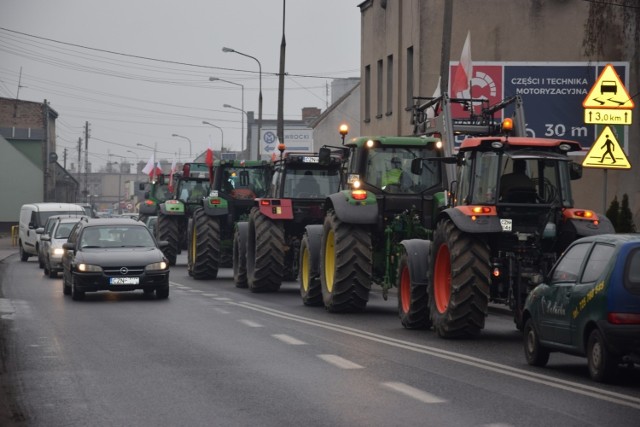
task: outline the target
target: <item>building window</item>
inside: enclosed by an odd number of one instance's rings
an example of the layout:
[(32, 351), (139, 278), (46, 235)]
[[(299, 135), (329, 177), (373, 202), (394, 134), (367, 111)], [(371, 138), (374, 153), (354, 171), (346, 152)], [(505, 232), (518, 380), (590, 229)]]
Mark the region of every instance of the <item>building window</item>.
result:
[(379, 60), (377, 63), (377, 103), (376, 118), (382, 118), (383, 102), (383, 60)]
[(406, 108), (410, 110), (413, 106), (413, 85), (414, 81), (413, 66), (414, 68), (413, 59), (414, 61), (413, 52), (413, 47), (407, 48), (407, 52), (406, 59), (407, 57), (406, 72)]
[(392, 113), (393, 107), (392, 109), (393, 103), (393, 86), (394, 82), (393, 77), (393, 55), (389, 55), (387, 58), (387, 93), (386, 114), (389, 115)]
[(365, 68), (364, 78), (365, 80), (365, 87), (364, 118), (365, 122), (369, 122), (371, 119), (370, 103), (371, 77), (371, 69), (369, 64)]

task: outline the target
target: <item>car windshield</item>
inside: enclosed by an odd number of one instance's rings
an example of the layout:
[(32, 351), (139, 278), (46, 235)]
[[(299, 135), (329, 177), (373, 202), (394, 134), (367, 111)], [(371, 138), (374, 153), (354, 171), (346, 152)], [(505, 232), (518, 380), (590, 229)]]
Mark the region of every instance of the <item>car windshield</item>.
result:
[(117, 226), (98, 226), (86, 228), (81, 238), (80, 248), (105, 248), (128, 247), (155, 247), (155, 242), (146, 226), (137, 226), (119, 225)]
[(75, 224), (76, 223), (60, 223), (57, 228), (55, 232), (54, 238), (57, 239), (66, 239), (68, 238), (71, 231)]

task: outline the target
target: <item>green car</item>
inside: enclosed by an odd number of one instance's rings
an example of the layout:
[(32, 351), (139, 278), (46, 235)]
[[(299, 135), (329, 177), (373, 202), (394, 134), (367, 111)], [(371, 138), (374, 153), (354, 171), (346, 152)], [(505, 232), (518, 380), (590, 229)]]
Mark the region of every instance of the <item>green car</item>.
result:
[(524, 314), (524, 354), (529, 365), (543, 366), (548, 363), (550, 352), (557, 351), (587, 357), (590, 376), (594, 381), (607, 382), (614, 378), (619, 364), (640, 364), (640, 234), (605, 234), (578, 239), (570, 245), (559, 259), (547, 277), (526, 298)]

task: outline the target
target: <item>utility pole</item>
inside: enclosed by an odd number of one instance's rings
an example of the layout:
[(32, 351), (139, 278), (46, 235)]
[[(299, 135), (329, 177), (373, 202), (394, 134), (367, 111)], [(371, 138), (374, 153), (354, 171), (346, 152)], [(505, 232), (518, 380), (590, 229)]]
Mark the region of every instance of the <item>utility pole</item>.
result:
[(282, 31), (282, 36), (280, 52), (279, 80), (278, 95), (277, 127), (278, 144), (284, 144), (284, 132), (283, 115), (284, 93), (285, 56), (286, 49), (285, 30), (285, 16), (286, 0), (283, 0), (283, 8)]
[(49, 136), (49, 112), (47, 100), (45, 98), (44, 103), (44, 133), (45, 131), (44, 140), (45, 144), (44, 177), (43, 189), (44, 191), (43, 197), (43, 201), (46, 202), (50, 201), (49, 196), (50, 171), (49, 158), (50, 149), (49, 144), (50, 143)]
[(442, 38), (441, 61), (440, 73), (441, 81), (441, 92), (443, 93), (448, 92), (449, 82), (449, 69), (450, 55), (451, 37), (453, 6), (453, 1), (445, 1), (443, 20), (443, 33)]
[(63, 153), (63, 167), (66, 171), (67, 165), (67, 148), (64, 148)]
[(88, 188), (88, 154), (89, 132), (89, 126), (88, 122), (89, 121), (85, 122), (85, 157), (84, 180), (84, 184), (85, 202), (88, 203), (88, 193), (89, 195)]

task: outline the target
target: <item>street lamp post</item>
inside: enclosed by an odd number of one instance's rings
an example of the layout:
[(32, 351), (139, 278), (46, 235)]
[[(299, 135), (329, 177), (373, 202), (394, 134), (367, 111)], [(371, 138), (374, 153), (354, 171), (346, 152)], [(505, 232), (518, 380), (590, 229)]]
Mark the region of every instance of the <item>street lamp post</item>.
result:
[(252, 56), (227, 47), (223, 47), (221, 51), (228, 53), (236, 53), (243, 56), (248, 57), (255, 60), (258, 64), (259, 68), (259, 98), (258, 129), (258, 135), (257, 156), (257, 160), (260, 160), (260, 145), (262, 118), (262, 76), (261, 65), (260, 61), (256, 58)]
[(203, 124), (206, 124), (219, 129), (221, 132), (222, 139), (221, 140), (221, 156), (222, 158), (222, 153), (224, 146), (224, 133), (222, 128), (218, 126), (207, 121), (202, 121)]
[(191, 141), (188, 137), (177, 134), (173, 133), (175, 134), (172, 134), (173, 137), (177, 137), (182, 138), (188, 140), (189, 144), (190, 151), (189, 152), (190, 160), (192, 160), (192, 143)]
[[(229, 104), (223, 104), (223, 107), (226, 108), (234, 109), (240, 111), (243, 115), (243, 120), (245, 115), (247, 116), (247, 122), (248, 120), (248, 114), (243, 108), (239, 108), (231, 105)], [(244, 135), (243, 137), (243, 142), (241, 146), (241, 152), (244, 153)]]
[(244, 152), (244, 85), (234, 82), (227, 80), (222, 79), (215, 77), (209, 77), (209, 81), (220, 81), (235, 85), (241, 86), (241, 113), (242, 111), (241, 118), (241, 152)]

